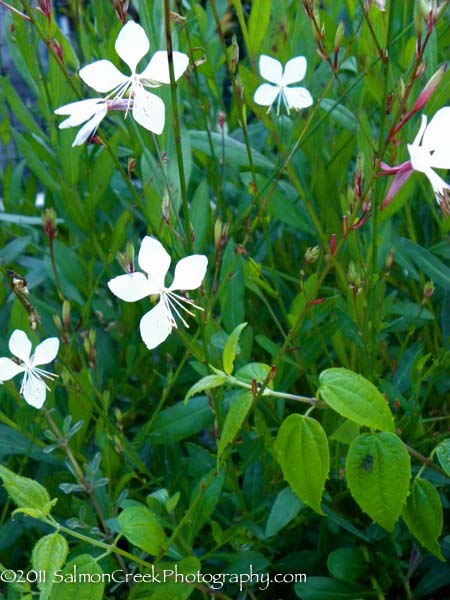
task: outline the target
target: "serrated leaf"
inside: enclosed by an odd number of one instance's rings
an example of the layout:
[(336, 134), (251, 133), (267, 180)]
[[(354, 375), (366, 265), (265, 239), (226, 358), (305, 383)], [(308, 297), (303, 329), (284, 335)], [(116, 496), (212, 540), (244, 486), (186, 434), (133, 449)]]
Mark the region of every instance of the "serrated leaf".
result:
[(219, 462), (226, 447), (233, 442), (239, 431), (252, 405), (253, 401), (252, 392), (246, 391), (238, 395), (234, 400), (226, 416), (221, 437), (218, 445), (217, 460)]
[(445, 560), (443, 556), (437, 539), (442, 534), (443, 520), (443, 515), (442, 506), (439, 494), (433, 485), (429, 481), (419, 478), (414, 480), (412, 488), (406, 504), (402, 513), (402, 517), (410, 531), (422, 545), (441, 560)]
[(346, 461), (346, 476), (350, 492), (363, 511), (369, 515), (372, 519), (388, 531), (392, 531), (395, 524), (403, 509), (404, 504), (408, 494), (411, 475), (410, 458), (404, 445), (397, 435), (389, 432), (369, 434), (362, 434), (353, 441), (349, 448)]
[[(52, 590), (51, 596), (51, 600), (103, 600), (105, 587), (103, 570), (93, 557), (87, 554), (81, 554), (66, 564), (64, 569), (55, 573), (53, 578), (55, 584)], [(76, 574), (83, 574), (83, 578), (80, 577)]]
[(45, 572), (46, 576), (43, 581), (38, 581), (38, 586), (41, 592), (39, 600), (47, 600), (54, 584), (53, 579), (55, 571), (60, 570), (64, 564), (69, 550), (68, 544), (65, 538), (58, 533), (54, 533), (45, 536), (38, 541), (33, 548), (31, 561), (33, 570)]
[(292, 414), (284, 420), (279, 430), (275, 444), (276, 457), (281, 467), (285, 478), (291, 487), (301, 500), (320, 514), (324, 514), (320, 506), (320, 502), (329, 470), (330, 461), (327, 437), (322, 427), (316, 420), (297, 414)]
[[(237, 371), (234, 376), (238, 379), (246, 383), (251, 385), (254, 379), (258, 384), (262, 384), (265, 381), (271, 370), (270, 366), (263, 363), (255, 363), (249, 363)], [(269, 386), (270, 388), (271, 383), (270, 381)]]
[(194, 384), (188, 391), (184, 399), (184, 403), (187, 403), (189, 399), (193, 396), (198, 394), (206, 390), (218, 387), (225, 382), (225, 378), (223, 375), (216, 374), (210, 375), (204, 377)]
[(226, 374), (231, 375), (233, 371), (234, 362), (236, 355), (240, 335), (244, 328), (246, 327), (247, 323), (243, 323), (238, 325), (228, 337), (226, 341), (223, 353), (223, 364), (224, 370)]
[(9, 496), (20, 509), (29, 509), (36, 510), (40, 515), (52, 501), (47, 491), (42, 485), (35, 481), (17, 474), (0, 464), (0, 477)]
[(344, 368), (331, 368), (322, 372), (319, 377), (320, 385), (318, 392), (323, 400), (334, 410), (343, 416), (361, 425), (380, 430), (394, 432), (395, 430), (394, 421), (388, 405), (384, 397), (372, 383), (360, 375)]
[(126, 537), (129, 542), (153, 556), (157, 556), (165, 550), (167, 541), (166, 534), (153, 512), (144, 507), (138, 506), (134, 506), (125, 509), (119, 514), (118, 519), (121, 533)]
[(438, 458), (439, 462), (441, 466), (450, 478), (450, 439), (448, 439), (443, 441), (437, 446), (436, 450), (436, 454)]

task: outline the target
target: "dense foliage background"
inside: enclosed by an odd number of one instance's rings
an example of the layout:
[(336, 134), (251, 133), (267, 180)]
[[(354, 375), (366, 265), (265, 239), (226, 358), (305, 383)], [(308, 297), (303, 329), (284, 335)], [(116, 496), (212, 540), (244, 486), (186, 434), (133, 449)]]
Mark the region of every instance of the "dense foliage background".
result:
[[(436, 89), (420, 111), (413, 108), (426, 84), (447, 60), (450, 37), (448, 2), (387, 2), (385, 12), (369, 1), (225, 0), (174, 2), (154, 1), (46, 2), (14, 0), (0, 6), (4, 52), (1, 78), (0, 355), (9, 357), (8, 340), (14, 329), (25, 330), (34, 343), (56, 335), (62, 344), (53, 369), (59, 376), (40, 411), (27, 405), (19, 393), (20, 378), (0, 385), (0, 453), (2, 464), (0, 562), (4, 570), (54, 569), (111, 574), (116, 569), (135, 574), (177, 566), (182, 573), (253, 573), (288, 574), (283, 583), (228, 583), (213, 593), (209, 583), (48, 583), (0, 583), (1, 598), (67, 598), (226, 598), (442, 598), (450, 594), (450, 537), (441, 520), (449, 508), (448, 374), (449, 288), (448, 217), (440, 211), (426, 176), (415, 171), (386, 209), (380, 210), (392, 179), (378, 176), (382, 163), (398, 164), (409, 159), (406, 144), (414, 140), (424, 113), (430, 118), (449, 102), (450, 72), (439, 71)], [(141, 23), (150, 39), (151, 52), (166, 48), (167, 37), (191, 58), (187, 73), (176, 84), (155, 89), (167, 106), (164, 133), (154, 136), (122, 112), (110, 112), (89, 144), (71, 148), (77, 129), (60, 130), (55, 108), (96, 94), (78, 78), (79, 68), (103, 57), (127, 72), (113, 48), (123, 18)], [(139, 321), (152, 302), (120, 302), (107, 287), (147, 234), (158, 238), (175, 261), (194, 252), (208, 256), (208, 272), (201, 289), (189, 294), (203, 308), (150, 352), (139, 337)], [(302, 54), (309, 64), (302, 85), (311, 92), (315, 104), (300, 112), (257, 106), (252, 97), (262, 80), (257, 67), (261, 53), (285, 61)], [(43, 209), (54, 208), (58, 219), (56, 239), (50, 234), (54, 216)], [(17, 288), (17, 274), (25, 278), (29, 295)], [(294, 580), (289, 574), (306, 574), (306, 581)]]

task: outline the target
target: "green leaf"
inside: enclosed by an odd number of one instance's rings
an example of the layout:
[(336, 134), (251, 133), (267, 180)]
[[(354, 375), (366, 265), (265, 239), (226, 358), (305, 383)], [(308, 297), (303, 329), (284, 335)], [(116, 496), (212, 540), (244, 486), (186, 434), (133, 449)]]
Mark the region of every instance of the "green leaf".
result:
[(445, 560), (443, 556), (437, 539), (442, 534), (443, 520), (443, 513), (442, 506), (439, 494), (433, 485), (427, 480), (415, 478), (409, 497), (402, 513), (402, 517), (410, 531), (423, 546), (433, 554), (443, 561)]
[(406, 238), (401, 238), (400, 243), (403, 248), (418, 267), (436, 284), (447, 290), (450, 290), (450, 268), (436, 257), (428, 250)]
[(440, 464), (446, 473), (450, 476), (450, 439), (448, 439), (443, 441), (437, 446), (436, 451), (437, 456)]
[(326, 111), (328, 115), (338, 123), (344, 128), (350, 131), (354, 132), (357, 127), (357, 122), (352, 112), (341, 104), (331, 99), (323, 98), (320, 102), (320, 107)]
[(263, 363), (249, 363), (237, 371), (234, 376), (238, 379), (246, 383), (251, 385), (253, 380), (256, 380), (257, 384), (261, 384), (265, 381), (271, 370), (270, 366)]
[(34, 509), (38, 514), (44, 511), (52, 502), (46, 489), (39, 483), (31, 479), (18, 475), (0, 464), (0, 477), (9, 496), (20, 509)]
[(327, 566), (330, 573), (338, 579), (354, 583), (360, 578), (368, 574), (369, 570), (369, 565), (360, 549), (355, 547), (351, 547), (347, 548), (340, 548), (330, 553), (327, 559)]
[(268, 518), (265, 530), (265, 537), (267, 538), (275, 535), (298, 515), (304, 505), (302, 503), (290, 487), (286, 487), (280, 492), (275, 500)]
[[(214, 469), (202, 478), (192, 495), (189, 509), (190, 519), (189, 527), (187, 531), (188, 539), (188, 543), (191, 544), (198, 532), (206, 523), (211, 515), (214, 511), (221, 497), (225, 479), (225, 473), (223, 469), (218, 472)], [(208, 480), (212, 482), (207, 486)]]
[(226, 416), (221, 437), (218, 446), (217, 457), (218, 463), (220, 460), (226, 447), (233, 442), (239, 431), (253, 403), (253, 397), (251, 391), (244, 391), (235, 398)]
[(118, 519), (121, 533), (126, 537), (129, 542), (153, 556), (157, 556), (165, 551), (167, 541), (166, 536), (162, 527), (153, 512), (144, 507), (138, 506), (134, 506), (125, 509), (119, 514)]
[(218, 374), (210, 375), (204, 377), (194, 384), (188, 391), (184, 399), (184, 403), (187, 403), (190, 398), (195, 395), (206, 390), (212, 389), (220, 386), (226, 381), (225, 376)]
[[(231, 165), (249, 168), (248, 154), (244, 144), (230, 137), (225, 135), (224, 140), (224, 162)], [(189, 132), (192, 148), (205, 154), (211, 158), (211, 152), (207, 132), (199, 130), (191, 130)], [(272, 172), (274, 168), (273, 163), (260, 153), (252, 148), (251, 154), (255, 168), (266, 171)], [(216, 156), (222, 156), (222, 135), (212, 131), (211, 136)]]
[(200, 432), (212, 422), (213, 416), (208, 400), (205, 396), (200, 396), (192, 399), (187, 405), (182, 401), (160, 412), (153, 424), (149, 437), (152, 444), (165, 444), (174, 443)]
[[(68, 563), (63, 570), (56, 570), (53, 577), (53, 588), (50, 596), (51, 600), (102, 600), (104, 592), (105, 585), (103, 581), (104, 575), (103, 570), (93, 557), (87, 554), (81, 554)], [(79, 576), (83, 573), (83, 577)]]
[(231, 375), (233, 371), (234, 362), (236, 355), (239, 340), (242, 330), (246, 327), (247, 323), (242, 323), (236, 327), (227, 339), (225, 345), (223, 353), (223, 364), (224, 370), (226, 374)]
[(361, 425), (384, 431), (395, 431), (394, 421), (388, 405), (384, 397), (373, 384), (362, 376), (344, 368), (331, 368), (322, 372), (319, 377), (320, 385), (318, 392), (323, 400), (334, 410), (343, 416)]
[(248, 23), (248, 28), (249, 46), (248, 51), (251, 56), (255, 56), (260, 50), (262, 44), (266, 37), (270, 21), (271, 0), (253, 0), (251, 7), (251, 11)]
[[(161, 562), (157, 565), (166, 575), (165, 579), (151, 581), (136, 585), (134, 589), (138, 590), (141, 585), (145, 588), (144, 597), (153, 600), (187, 600), (195, 590), (194, 586), (187, 585), (178, 574), (178, 581), (171, 579), (176, 573), (186, 575), (195, 574), (201, 571), (201, 563), (197, 557), (189, 556), (175, 563), (171, 562)], [(140, 596), (139, 592), (136, 596)]]
[(292, 414), (284, 420), (279, 430), (275, 444), (276, 457), (281, 467), (285, 478), (291, 487), (301, 500), (320, 514), (324, 514), (320, 506), (320, 502), (329, 470), (330, 461), (327, 437), (322, 427), (316, 420), (297, 414)]
[(15, 116), (22, 124), (25, 128), (38, 137), (42, 137), (43, 133), (41, 129), (34, 119), (32, 115), (26, 107), (23, 101), (19, 96), (14, 88), (5, 76), (0, 76), (0, 85), (3, 90), (3, 94)]
[(363, 511), (369, 515), (372, 519), (388, 531), (392, 531), (395, 524), (402, 511), (408, 492), (411, 475), (410, 458), (404, 445), (397, 435), (389, 432), (369, 434), (362, 434), (353, 441), (348, 451), (346, 462), (346, 476), (350, 492)]
[(364, 598), (376, 598), (375, 592), (359, 584), (351, 584), (334, 578), (326, 577), (305, 577), (305, 582), (295, 583), (295, 591), (298, 597), (302, 600), (352, 600)]
[(38, 586), (41, 592), (39, 600), (48, 600), (53, 584), (53, 579), (55, 571), (60, 570), (64, 564), (69, 550), (68, 544), (65, 538), (56, 532), (45, 536), (38, 541), (33, 548), (31, 561), (33, 570), (42, 571), (46, 574), (44, 581), (39, 581)]

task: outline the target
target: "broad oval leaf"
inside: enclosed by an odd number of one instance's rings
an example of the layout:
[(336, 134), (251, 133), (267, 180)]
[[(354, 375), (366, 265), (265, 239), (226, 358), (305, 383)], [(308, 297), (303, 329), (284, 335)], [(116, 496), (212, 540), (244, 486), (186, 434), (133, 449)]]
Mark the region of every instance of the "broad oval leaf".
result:
[(319, 377), (320, 385), (318, 392), (323, 400), (334, 410), (343, 416), (361, 425), (380, 430), (395, 432), (394, 421), (390, 409), (384, 397), (374, 385), (362, 376), (344, 368), (331, 368), (322, 372)]
[(443, 526), (443, 513), (441, 501), (438, 493), (434, 486), (428, 481), (420, 478), (415, 480), (403, 511), (402, 517), (410, 531), (422, 545), (441, 560), (445, 560), (443, 556), (437, 539), (441, 535)]
[(330, 461), (328, 443), (326, 435), (320, 424), (316, 420), (297, 414), (292, 414), (283, 421), (278, 433), (275, 445), (276, 457), (281, 467), (285, 478), (293, 490), (303, 502), (320, 514), (324, 514), (320, 506), (320, 502), (329, 470)]
[(239, 431), (252, 405), (253, 401), (252, 392), (246, 391), (237, 396), (234, 400), (226, 416), (221, 437), (218, 446), (217, 459), (220, 463), (220, 460), (226, 447), (233, 442)]
[(132, 506), (124, 510), (119, 514), (118, 519), (121, 533), (127, 538), (127, 540), (139, 548), (152, 555), (157, 556), (165, 550), (167, 541), (165, 533), (162, 527), (154, 514), (149, 509), (139, 506)]
[(38, 585), (41, 592), (39, 600), (48, 600), (53, 584), (53, 580), (55, 571), (60, 570), (64, 564), (69, 550), (68, 544), (65, 538), (56, 532), (45, 536), (38, 541), (33, 548), (31, 561), (33, 570), (45, 572), (46, 576), (43, 581), (39, 580)]
[(443, 441), (437, 446), (436, 451), (437, 456), (440, 464), (442, 468), (447, 474), (450, 478), (450, 439), (448, 439)]
[(401, 513), (408, 494), (411, 471), (409, 455), (403, 443), (397, 435), (389, 432), (372, 434), (362, 434), (353, 441), (349, 448), (346, 461), (346, 476), (350, 492), (363, 511), (386, 530), (391, 531)]
[(46, 507), (51, 503), (50, 497), (47, 491), (42, 485), (35, 481), (17, 474), (3, 466), (0, 465), (0, 477), (7, 492), (10, 497), (19, 508), (32, 509), (39, 511), (45, 511)]
[[(51, 600), (102, 600), (104, 596), (104, 589), (105, 587), (103, 570), (94, 558), (87, 554), (82, 554), (66, 564), (63, 570), (56, 570), (53, 576), (53, 581), (54, 585), (52, 591)], [(83, 573), (83, 577), (79, 576)]]
[(247, 323), (243, 323), (238, 325), (229, 336), (226, 341), (223, 353), (223, 367), (226, 374), (231, 375), (233, 371), (234, 362), (236, 355), (239, 340), (242, 330), (246, 327)]

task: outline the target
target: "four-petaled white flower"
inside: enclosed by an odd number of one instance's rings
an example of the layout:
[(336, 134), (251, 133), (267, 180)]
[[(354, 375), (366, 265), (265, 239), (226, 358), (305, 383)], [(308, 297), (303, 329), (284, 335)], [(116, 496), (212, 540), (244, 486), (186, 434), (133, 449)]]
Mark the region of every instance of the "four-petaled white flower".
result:
[(69, 115), (69, 117), (60, 124), (58, 128), (63, 129), (73, 127), (84, 124), (79, 131), (72, 145), (75, 146), (81, 145), (94, 134), (101, 121), (106, 115), (108, 111), (108, 101), (101, 98), (93, 98), (70, 103), (59, 108), (54, 111), (56, 115)]
[(41, 408), (45, 401), (46, 393), (46, 388), (49, 389), (42, 377), (52, 380), (57, 376), (36, 366), (49, 363), (54, 360), (58, 352), (59, 346), (59, 341), (56, 337), (49, 338), (37, 345), (34, 354), (31, 355), (32, 344), (24, 331), (16, 329), (12, 334), (9, 341), (9, 346), (10, 352), (20, 360), (20, 364), (8, 358), (0, 358), (0, 381), (7, 381), (23, 371), (24, 375), (20, 390), (23, 395), (26, 402), (37, 409)]
[[(144, 87), (156, 88), (164, 84), (170, 84), (169, 64), (167, 51), (157, 51), (152, 57), (145, 69), (139, 75), (136, 71), (138, 63), (148, 53), (150, 46), (148, 38), (143, 28), (133, 21), (129, 21), (121, 30), (115, 42), (115, 48), (118, 55), (130, 67), (131, 75), (123, 75), (110, 60), (100, 60), (83, 67), (78, 73), (86, 84), (101, 93), (110, 92), (109, 96), (119, 99), (123, 98), (125, 93), (129, 90), (129, 99), (133, 99), (132, 114), (136, 121), (147, 129), (157, 134), (163, 131), (165, 120), (165, 109), (164, 102), (157, 96), (145, 90)], [(179, 79), (188, 66), (189, 58), (186, 54), (175, 51), (172, 54), (175, 81)]]
[(288, 87), (289, 85), (303, 80), (306, 72), (307, 64), (306, 57), (300, 56), (290, 59), (283, 68), (282, 64), (277, 60), (266, 55), (261, 55), (259, 61), (259, 70), (262, 77), (271, 83), (262, 83), (256, 90), (254, 96), (254, 103), (268, 107), (268, 113), (278, 97), (277, 108), (278, 115), (282, 100), (289, 115), (291, 108), (297, 110), (311, 106), (313, 103), (313, 98), (307, 89), (303, 87)]
[(203, 309), (195, 305), (194, 301), (175, 292), (182, 290), (193, 290), (199, 288), (204, 278), (207, 267), (207, 256), (195, 254), (181, 259), (176, 266), (172, 283), (169, 287), (165, 287), (165, 278), (170, 266), (171, 258), (159, 241), (147, 235), (142, 242), (138, 257), (139, 266), (147, 275), (141, 272), (134, 272), (112, 278), (108, 283), (110, 290), (123, 301), (132, 302), (140, 300), (147, 296), (156, 295), (161, 296), (158, 304), (143, 316), (140, 322), (140, 334), (148, 349), (153, 349), (163, 342), (177, 325), (174, 314), (188, 327), (179, 310), (180, 308), (193, 317), (192, 311), (185, 307)]
[(438, 110), (427, 126), (427, 116), (422, 115), (422, 122), (419, 131), (412, 144), (407, 145), (412, 169), (424, 173), (431, 183), (438, 205), (449, 194), (450, 186), (438, 175), (433, 170), (433, 168), (444, 169), (450, 169), (450, 107), (445, 107)]

